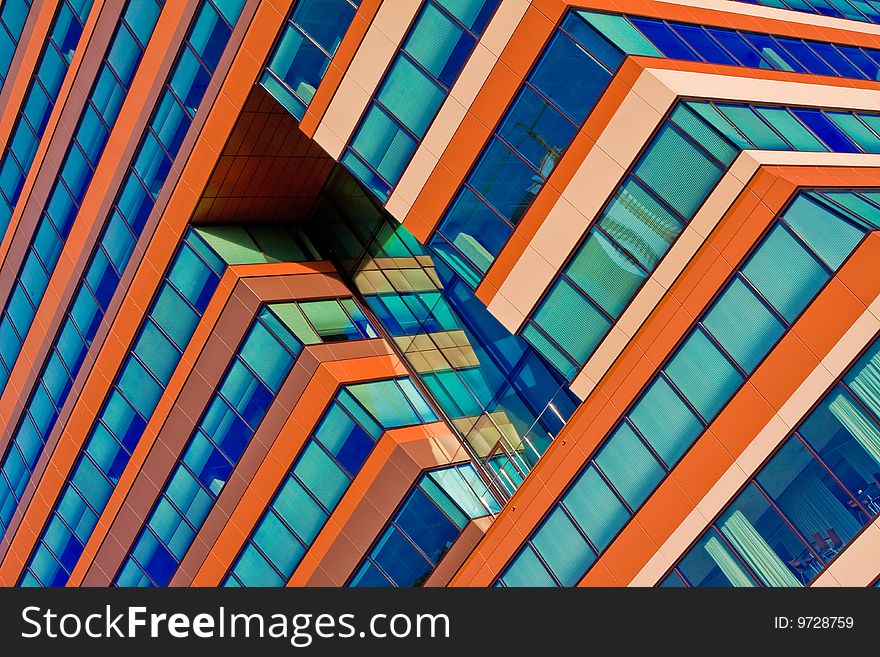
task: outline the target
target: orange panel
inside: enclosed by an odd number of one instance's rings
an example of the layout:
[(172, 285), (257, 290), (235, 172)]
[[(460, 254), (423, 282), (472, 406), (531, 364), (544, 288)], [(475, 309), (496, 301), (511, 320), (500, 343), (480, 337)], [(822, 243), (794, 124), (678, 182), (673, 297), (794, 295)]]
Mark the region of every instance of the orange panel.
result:
[[(600, 559), (619, 581), (628, 581), (656, 551), (645, 530), (658, 540), (675, 529), (715, 478), (706, 474), (721, 472), (733, 461), (812, 369), (822, 354), (813, 354), (798, 337), (798, 333), (813, 335), (807, 324), (825, 324), (814, 330), (840, 332), (852, 324), (855, 305), (837, 283), (828, 286), (813, 304), (838, 309), (830, 326), (825, 312), (806, 312), (709, 428), (704, 446), (698, 441), (693, 457), (686, 456), (681, 465), (681, 477), (677, 478), (678, 467), (655, 494), (663, 503), (650, 503), (636, 515), (643, 525), (614, 542), (612, 560)], [(753, 203), (733, 205), (628, 345), (615, 364), (578, 409), (510, 502), (528, 498), (528, 487), (547, 487), (555, 500), (569, 481), (553, 481), (551, 486), (547, 475), (566, 460), (559, 440), (570, 436), (579, 443), (584, 454), (589, 454), (602, 439), (690, 327), (693, 319), (706, 307), (726, 278), (718, 274), (710, 284), (701, 285), (707, 274), (706, 262), (719, 262), (715, 241), (720, 239), (726, 252), (738, 252), (741, 261), (752, 245), (738, 242), (737, 234), (745, 229), (755, 241), (788, 200), (777, 195), (775, 211), (755, 213)], [(506, 507), (454, 579), (452, 584), (487, 585), (499, 571), (489, 572), (482, 566), (485, 560), (504, 565), (520, 546), (507, 535), (515, 527), (522, 536), (530, 533), (538, 522), (510, 521), (512, 515)], [(767, 195), (778, 178), (796, 178), (799, 185), (827, 186), (833, 167), (773, 167), (773, 173), (753, 178)], [(880, 254), (880, 240), (871, 234), (835, 278), (838, 282), (854, 278), (853, 269), (865, 277)], [(597, 428), (595, 410), (587, 421), (583, 414), (597, 394), (613, 398), (612, 414)], [(880, 185), (880, 170), (861, 169), (854, 176), (862, 186)], [(666, 305), (677, 296), (692, 306), (693, 315), (686, 314), (671, 322), (682, 310), (672, 311)], [(880, 279), (873, 275), (873, 285), (866, 285), (862, 296), (873, 299), (880, 291)], [(812, 340), (811, 348), (821, 351), (822, 341)], [(616, 374), (615, 369), (630, 360), (634, 362)], [(743, 194), (755, 194), (750, 181)], [(616, 544), (623, 539), (629, 547), (624, 550)], [(775, 179), (768, 185), (768, 175)]]
[(213, 586), (218, 584), (231, 566), (233, 560), (262, 514), (324, 410), (333, 398), (339, 386), (346, 383), (386, 378), (400, 374), (402, 366), (396, 358), (377, 356), (345, 361), (322, 363), (297, 402), (290, 417), (237, 505), (227, 526), (223, 530), (211, 550), (215, 558), (203, 564), (192, 583), (197, 586)]
[(344, 35), (331, 62), (312, 99), (300, 124), (300, 129), (309, 137), (313, 137), (320, 122), (339, 86), (381, 4), (381, 0), (362, 0), (349, 28)]
[[(8, 93), (7, 99), (0, 112), (0, 152), (4, 151), (34, 71), (54, 15), (56, 6), (51, 3), (39, 3), (31, 8), (30, 13), (36, 14), (31, 31), (26, 24), (19, 41), (16, 54), (21, 56), (17, 68), (13, 60), (3, 85), (3, 91)], [(96, 22), (96, 17), (103, 6), (103, 0), (99, 0), (93, 7), (84, 26), (81, 43), (87, 43), (87, 37), (92, 31)], [(69, 84), (65, 90), (63, 86), (56, 102), (56, 108), (64, 104), (57, 101), (65, 98), (69, 89)], [(57, 120), (58, 113), (53, 113), (47, 125), (47, 131)], [(81, 53), (74, 61), (79, 62), (82, 57)]]

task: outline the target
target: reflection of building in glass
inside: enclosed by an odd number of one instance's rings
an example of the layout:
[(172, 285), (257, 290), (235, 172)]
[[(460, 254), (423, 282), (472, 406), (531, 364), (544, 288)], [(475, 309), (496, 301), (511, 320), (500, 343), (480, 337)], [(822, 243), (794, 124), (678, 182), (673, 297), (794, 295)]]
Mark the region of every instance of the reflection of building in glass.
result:
[(880, 550), (880, 379), (877, 350), (880, 243), (880, 54), (871, 31), (880, 14), (870, 3), (715, 2), (696, 9), (676, 0), (642, 0), (622, 10), (605, 0), (569, 5), (541, 0), (291, 0), (215, 0), (34, 3), (16, 0), (0, 12), (0, 584), (30, 586), (574, 586), (739, 586), (872, 585), (880, 569), (859, 556)]

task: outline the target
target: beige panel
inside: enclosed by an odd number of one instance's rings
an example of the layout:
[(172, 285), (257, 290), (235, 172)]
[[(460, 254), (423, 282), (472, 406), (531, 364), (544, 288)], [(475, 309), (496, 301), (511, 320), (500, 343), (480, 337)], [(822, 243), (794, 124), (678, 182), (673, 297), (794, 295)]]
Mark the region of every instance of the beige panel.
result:
[(315, 141), (335, 159), (339, 159), (371, 97), (375, 92), (391, 60), (421, 4), (420, 0), (392, 0), (382, 3), (321, 121), (315, 132)]
[[(657, 110), (637, 93), (628, 93), (616, 111), (613, 119), (605, 128), (598, 139), (595, 146), (602, 150), (623, 168), (627, 168), (644, 146), (663, 117), (663, 113)], [(570, 185), (565, 192), (571, 191)]]
[[(508, 299), (517, 311), (524, 316), (532, 309), (545, 290), (546, 286), (543, 281), (549, 276), (551, 277), (556, 273), (556, 269), (534, 249), (527, 249), (519, 260), (524, 266), (511, 273), (505, 282), (511, 284), (508, 286), (519, 293), (508, 297)], [(523, 303), (523, 299), (534, 299), (534, 301), (527, 304)], [(490, 310), (494, 313), (494, 308), (490, 308)]]
[[(663, 573), (667, 571), (671, 565), (659, 551), (656, 552), (647, 565), (646, 570), (650, 572), (659, 572)], [(640, 579), (638, 575), (630, 582), (629, 586), (634, 587), (651, 587), (655, 584), (650, 578)]]
[(864, 23), (834, 18), (743, 3), (732, 3), (725, 0), (663, 0), (667, 4), (689, 7), (704, 8), (732, 13), (782, 20), (791, 23), (824, 26), (842, 29), (846, 29), (869, 34), (880, 34), (880, 26)]
[[(870, 110), (880, 109), (880, 91), (743, 77), (650, 68), (642, 72), (618, 111), (610, 120), (598, 141), (613, 153), (594, 146), (585, 158), (561, 195), (575, 207), (575, 215), (568, 209), (561, 213), (550, 211), (526, 249), (534, 248), (558, 271), (591, 224), (598, 211), (614, 191), (624, 171), (633, 164), (647, 138), (628, 140), (627, 134), (649, 135), (658, 127), (661, 117), (679, 97), (710, 97), (733, 100), (788, 103)], [(822, 154), (821, 165), (859, 165), (871, 166), (880, 161), (880, 156), (828, 153), (748, 152), (758, 163), (793, 164), (819, 163), (813, 158)], [(541, 295), (530, 294), (506, 280), (500, 286), (500, 293), (526, 317), (530, 314)], [(716, 197), (719, 204), (736, 189), (736, 180), (743, 182), (753, 164), (745, 161), (730, 171)], [(513, 266), (511, 277), (521, 281), (518, 270), (528, 266), (520, 261)], [(696, 230), (703, 235), (709, 227), (698, 218)], [(543, 280), (543, 288), (550, 286), (556, 272)], [(520, 326), (504, 325), (514, 333)], [(560, 243), (568, 245), (566, 254), (559, 247)], [(550, 243), (556, 248), (545, 248)], [(494, 311), (491, 301), (488, 309)]]
[[(663, 561), (671, 565), (677, 558), (677, 553), (686, 549), (690, 542), (690, 538), (694, 531), (700, 531), (699, 527), (705, 527), (707, 521), (698, 509), (694, 509), (690, 513), (658, 551), (663, 557)], [(657, 561), (652, 559), (649, 564), (653, 562), (654, 569), (660, 565)], [(652, 585), (655, 583), (646, 581), (644, 585)]]
[(499, 57), (530, 4), (529, 0), (507, 0), (501, 3), (450, 92), (449, 97), (445, 100), (386, 204), (386, 209), (396, 218), (401, 221), (405, 218), (438, 162), (440, 157), (448, 146)]
[[(715, 518), (726, 506), (737, 492), (790, 433), (793, 426), (799, 422), (835, 379), (841, 375), (877, 332), (877, 318), (867, 309), (857, 320), (832, 351), (836, 352), (833, 360), (824, 359), (783, 405), (784, 412), (789, 416), (789, 422), (784, 421), (777, 413), (767, 424), (712, 488), (697, 505), (696, 510), (706, 519)], [(708, 520), (702, 526), (690, 521), (685, 529), (684, 523), (659, 549), (669, 563), (675, 563), (709, 524)], [(657, 560), (650, 560), (631, 582), (640, 586), (651, 585), (658, 582), (665, 571), (658, 568)], [(801, 415), (795, 415), (795, 409), (799, 409)], [(825, 385), (820, 388), (819, 383), (824, 381)], [(875, 302), (880, 302), (880, 296)]]
[(688, 225), (701, 239), (705, 240), (742, 192), (744, 188), (760, 166), (759, 160), (749, 151), (744, 151), (737, 157), (730, 169), (718, 184)]
[(869, 586), (877, 577), (880, 570), (880, 518), (871, 523), (851, 544), (844, 549), (821, 575), (813, 582), (812, 586), (829, 586), (862, 587)]

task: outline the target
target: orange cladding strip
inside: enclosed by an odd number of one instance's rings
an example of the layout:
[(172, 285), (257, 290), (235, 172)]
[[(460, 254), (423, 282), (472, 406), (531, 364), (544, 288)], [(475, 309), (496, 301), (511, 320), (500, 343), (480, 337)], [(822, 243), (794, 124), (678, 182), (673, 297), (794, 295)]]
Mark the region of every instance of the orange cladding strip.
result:
[[(725, 27), (880, 48), (880, 35), (859, 31), (859, 27), (875, 29), (872, 25), (840, 20), (840, 29), (747, 15), (736, 11), (751, 11), (754, 6), (732, 3), (729, 11), (658, 2), (651, 0), (591, 0), (581, 3), (570, 3), (557, 0), (534, 0), (478, 95), (403, 222), (416, 238), (424, 243), (430, 236), (488, 139), (559, 20), (569, 7), (656, 17), (714, 26)], [(727, 74), (732, 69), (743, 75), (765, 75), (768, 71), (709, 65), (706, 70)], [(503, 269), (479, 292), (483, 301), (494, 296), (493, 286), (497, 287), (497, 277), (503, 278)], [(780, 72), (780, 79), (796, 79), (807, 82), (821, 77)], [(522, 235), (518, 235), (507, 244), (522, 247)], [(801, 14), (803, 21), (826, 20), (821, 17)], [(545, 199), (541, 204), (545, 216), (552, 204)], [(838, 84), (849, 85), (858, 81), (836, 79)], [(551, 196), (553, 192), (545, 185), (544, 192)], [(651, 59), (654, 63), (672, 60)]]
[[(42, 359), (51, 344), (54, 330), (67, 306), (67, 299), (73, 294), (74, 284), (82, 273), (106, 215), (105, 207), (108, 197), (115, 195), (113, 180), (128, 163), (123, 153), (136, 147), (133, 134), (156, 87), (156, 72), (163, 61), (168, 59), (169, 48), (180, 38), (178, 30), (181, 13), (185, 12), (188, 3), (169, 3), (160, 17), (93, 176), (33, 321), (0, 399), (0, 426), (5, 427), (0, 437), (0, 451), (5, 450), (23, 404), (42, 365)], [(13, 219), (20, 218), (24, 203), (20, 203)], [(18, 231), (17, 240), (28, 240), (27, 236)], [(11, 234), (7, 233), (6, 246), (11, 242)]]
[(340, 361), (325, 362), (320, 365), (298, 400), (291, 414), (241, 498), (194, 579), (193, 586), (213, 586), (218, 585), (283, 480), (291, 465), (341, 384), (402, 376), (409, 373), (396, 356), (386, 355)]
[[(17, 202), (5, 233), (0, 236), (0, 264), (4, 264), (21, 218), (22, 212), (46, 157), (49, 146), (58, 130), (61, 117), (89, 45), (106, 4), (106, 0), (96, 0), (87, 17), (80, 40), (63, 80), (36, 151), (26, 176)], [(6, 82), (13, 85), (13, 95), (17, 102), (10, 101), (4, 108), (0, 123), (0, 153), (8, 144), (14, 123), (32, 76), (19, 74), (11, 80), (8, 77)], [(29, 70), (33, 73), (58, 3), (41, 3), (41, 10), (38, 20), (45, 33), (35, 31), (26, 45), (25, 57), (30, 61), (33, 55)], [(108, 11), (119, 10), (121, 8), (111, 6)], [(61, 162), (55, 162), (54, 166), (59, 167)], [(61, 135), (62, 140), (70, 137)], [(16, 93), (21, 86), (20, 94)]]
[[(67, 479), (71, 467), (94, 422), (114, 375), (108, 371), (104, 377), (90, 377), (84, 391), (83, 398), (73, 411), (51, 460), (51, 467), (47, 468), (40, 482), (38, 493), (27, 507), (23, 521), (0, 567), (0, 585), (12, 586), (17, 581), (56, 500)], [(238, 279), (231, 271), (226, 270), (160, 399), (144, 431), (143, 438), (154, 432), (157, 424), (161, 425), (187, 379), (202, 348), (213, 331), (222, 312), (232, 295)], [(106, 524), (103, 514), (94, 532), (101, 532)], [(117, 484), (117, 489), (126, 481), (127, 467)], [(131, 459), (144, 455), (137, 449)], [(142, 321), (143, 313), (138, 312), (137, 323)]]
[[(880, 283), (876, 263), (880, 262), (880, 234), (873, 233), (844, 266), (721, 413), (611, 544), (599, 560), (604, 568), (588, 571), (579, 586), (609, 585), (608, 575), (621, 585), (627, 585), (672, 534), (771, 419), (880, 293)], [(867, 298), (859, 297), (845, 282), (866, 269), (870, 270), (870, 291)]]
[[(239, 112), (244, 105), (274, 38), (293, 0), (263, 0), (257, 9), (234, 60), (169, 200), (132, 283), (115, 318), (111, 331), (113, 338), (103, 344), (87, 387), (78, 401), (94, 416), (98, 411), (114, 374), (126, 353), (139, 323), (170, 261), (172, 255), (222, 150)], [(68, 439), (57, 446), (68, 458), (80, 448), (89, 426), (69, 424), (65, 429)], [(7, 581), (3, 574), (8, 566), (4, 563), (0, 568), (0, 581)], [(85, 569), (78, 569), (73, 575), (82, 577)], [(36, 535), (24, 539), (31, 544), (35, 543)], [(39, 511), (44, 518), (48, 514), (49, 508)], [(9, 559), (20, 558), (20, 553), (9, 555)], [(21, 528), (33, 533), (32, 527), (28, 525)], [(10, 566), (20, 571), (24, 564)], [(97, 550), (97, 543), (86, 549)]]
[[(37, 62), (48, 33), (56, 7), (53, 3), (39, 3), (32, 5), (2, 90), (5, 101), (0, 112), (0, 152), (5, 150), (15, 121), (35, 70)], [(82, 34), (91, 33), (95, 21), (88, 17)], [(92, 14), (98, 15), (93, 5)], [(53, 120), (51, 116), (48, 125), (52, 125)], [(103, 0), (99, 0), (98, 4), (103, 6)], [(15, 61), (20, 55), (20, 60)], [(63, 97), (59, 93), (59, 99)]]
[(343, 78), (372, 22), (383, 0), (362, 0), (348, 29), (345, 33), (313, 97), (299, 126), (301, 131), (310, 138), (314, 137), (315, 132), (341, 83)]
[[(679, 342), (774, 218), (799, 186), (854, 187), (880, 185), (880, 176), (875, 169), (847, 168), (845, 178), (832, 167), (788, 167), (770, 166), (759, 170), (624, 350), (619, 358), (576, 412), (502, 512), (483, 540), (453, 580), (454, 585), (486, 585), (494, 579), (576, 474), (601, 440), (606, 436)], [(812, 316), (808, 310), (791, 334), (795, 336), (805, 333), (802, 324)], [(848, 270), (839, 272), (836, 279), (848, 281), (855, 279)], [(867, 300), (872, 292), (863, 285), (857, 296)], [(749, 380), (753, 385), (762, 376), (757, 371)], [(827, 295), (814, 301), (811, 307), (819, 307)], [(737, 422), (744, 421), (741, 410)]]

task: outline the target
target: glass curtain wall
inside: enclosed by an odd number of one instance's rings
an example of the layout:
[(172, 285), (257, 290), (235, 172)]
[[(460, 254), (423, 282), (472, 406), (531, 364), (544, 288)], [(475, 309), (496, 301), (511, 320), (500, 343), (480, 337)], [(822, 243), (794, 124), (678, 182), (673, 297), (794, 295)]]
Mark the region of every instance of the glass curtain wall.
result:
[(678, 562), (660, 586), (701, 586), (705, 587), (754, 586), (791, 587), (809, 585), (860, 532), (880, 515), (880, 342), (876, 342), (853, 365), (749, 481), (743, 490)]
[(399, 223), (385, 213), (344, 169), (338, 167), (313, 215), (314, 241), (335, 258), (376, 318), (467, 445), (485, 467), (501, 496), (511, 495), (578, 405), (563, 380), (525, 341), (507, 332), (448, 267), (437, 261)]

